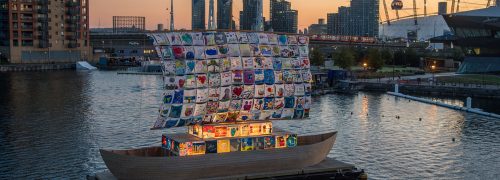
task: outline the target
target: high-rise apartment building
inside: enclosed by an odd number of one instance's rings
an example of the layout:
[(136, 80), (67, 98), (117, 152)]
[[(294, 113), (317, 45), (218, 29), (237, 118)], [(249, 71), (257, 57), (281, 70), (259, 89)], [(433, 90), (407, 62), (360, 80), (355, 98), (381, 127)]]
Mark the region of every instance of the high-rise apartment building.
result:
[(88, 0), (18, 0), (14, 1), (0, 0), (0, 38), (0, 57), (2, 57), (11, 63), (55, 63), (74, 62), (83, 59), (90, 59), (89, 36), (88, 30), (89, 26), (89, 4)]
[(292, 10), (291, 7), (291, 3), (287, 1), (283, 0), (271, 0), (270, 5), (270, 18), (271, 26), (274, 32), (276, 32), (297, 33), (298, 19), (298, 11), (296, 10)]
[(257, 11), (259, 0), (243, 0), (243, 9), (244, 10), (240, 11), (240, 30), (252, 30), (252, 26), (255, 24), (257, 16)]
[(232, 18), (232, 0), (217, 0), (217, 29), (233, 29)]
[(340, 26), (339, 13), (328, 13), (327, 16), (327, 34), (331, 34), (335, 35), (340, 34)]
[(204, 30), (205, 28), (205, 0), (192, 0), (192, 30)]
[(359, 36), (366, 36), (373, 37), (378, 35), (379, 21), (379, 0), (351, 0), (350, 12), (351, 26), (350, 31), (350, 35)]

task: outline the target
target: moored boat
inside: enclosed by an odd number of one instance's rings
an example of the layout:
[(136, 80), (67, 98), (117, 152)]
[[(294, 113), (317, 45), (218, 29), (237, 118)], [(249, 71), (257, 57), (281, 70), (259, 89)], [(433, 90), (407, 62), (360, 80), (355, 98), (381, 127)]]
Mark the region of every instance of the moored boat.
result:
[(290, 148), (282, 148), (259, 150), (243, 152), (236, 152), (209, 154), (190, 156), (168, 156), (169, 152), (159, 147), (152, 147), (128, 150), (100, 150), (101, 155), (109, 170), (117, 179), (194, 179), (220, 177), (242, 174), (266, 172), (302, 168), (317, 164), (324, 160), (330, 151), (336, 139), (337, 132), (330, 132), (322, 134), (303, 136), (298, 136), (298, 143), (296, 147)]

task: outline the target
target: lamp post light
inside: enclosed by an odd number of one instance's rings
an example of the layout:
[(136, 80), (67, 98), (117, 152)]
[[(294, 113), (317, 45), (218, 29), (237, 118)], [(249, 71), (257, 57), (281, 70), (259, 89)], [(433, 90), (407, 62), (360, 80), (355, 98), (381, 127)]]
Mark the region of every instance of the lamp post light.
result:
[(367, 69), (368, 63), (367, 65), (366, 61), (364, 64), (363, 62), (363, 66), (366, 71)]
[(436, 66), (434, 65), (432, 65), (431, 67), (432, 77), (432, 81), (434, 85), (435, 83), (435, 70)]

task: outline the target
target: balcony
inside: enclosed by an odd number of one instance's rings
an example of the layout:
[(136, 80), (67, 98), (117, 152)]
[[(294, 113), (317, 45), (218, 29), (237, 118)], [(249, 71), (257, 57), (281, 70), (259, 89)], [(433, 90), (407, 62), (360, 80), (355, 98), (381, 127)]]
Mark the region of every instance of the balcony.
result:
[(74, 32), (79, 31), (77, 30), (79, 29), (74, 26), (68, 26), (68, 28), (67, 26), (65, 30), (68, 32)]
[(38, 0), (38, 4), (41, 5), (48, 5), (48, 0)]
[(41, 34), (43, 35), (39, 35), (38, 34), (37, 39), (42, 40), (48, 40), (48, 36), (45, 34)]
[(20, 11), (27, 12), (32, 12), (33, 10), (33, 8), (21, 8)]
[(71, 24), (75, 24), (79, 22), (80, 22), (80, 18), (76, 17), (72, 17), (68, 19), (66, 19), (66, 23)]
[(48, 31), (48, 30), (47, 26), (37, 26), (37, 30), (40, 31)]
[(72, 16), (81, 14), (80, 13), (80, 9), (74, 8), (70, 8), (72, 9), (68, 9), (66, 12), (66, 14)]
[(33, 26), (21, 26), (21, 29), (24, 30), (33, 30)]
[(49, 46), (49, 45), (48, 41), (42, 41), (44, 40), (40, 41), (39, 40), (39, 44), (38, 47), (41, 48), (48, 48)]
[(38, 14), (48, 14), (48, 10), (49, 12), (48, 8), (41, 8), (37, 10)]
[(79, 2), (68, 1), (66, 4), (66, 7), (76, 7), (80, 5)]
[(77, 36), (75, 35), (66, 35), (65, 38), (67, 40), (77, 40)]
[(75, 42), (77, 41), (73, 42), (71, 42), (67, 44), (68, 48), (77, 48), (78, 46), (79, 45)]
[(43, 23), (48, 22), (48, 18), (44, 17), (40, 17), (36, 19), (39, 20), (37, 21)]
[(21, 21), (33, 21), (33, 18), (31, 17), (21, 17)]
[(33, 38), (33, 34), (29, 33), (31, 34), (22, 34), (22, 38), (25, 39), (32, 39)]

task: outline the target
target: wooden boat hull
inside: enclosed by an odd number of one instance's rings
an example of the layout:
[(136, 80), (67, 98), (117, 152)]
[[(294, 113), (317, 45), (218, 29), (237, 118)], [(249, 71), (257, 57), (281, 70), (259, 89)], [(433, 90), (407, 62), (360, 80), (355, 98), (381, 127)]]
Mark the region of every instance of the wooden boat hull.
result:
[(208, 178), (228, 176), (243, 174), (265, 172), (303, 168), (317, 164), (324, 160), (332, 148), (336, 138), (337, 132), (332, 132), (323, 134), (298, 137), (298, 146), (292, 148), (272, 149), (241, 152), (235, 152), (216, 154), (210, 154), (180, 157), (176, 156), (170, 157), (161, 156), (161, 147), (146, 148), (134, 150), (100, 150), (101, 155), (105, 163), (112, 174), (119, 179), (191, 179)]

